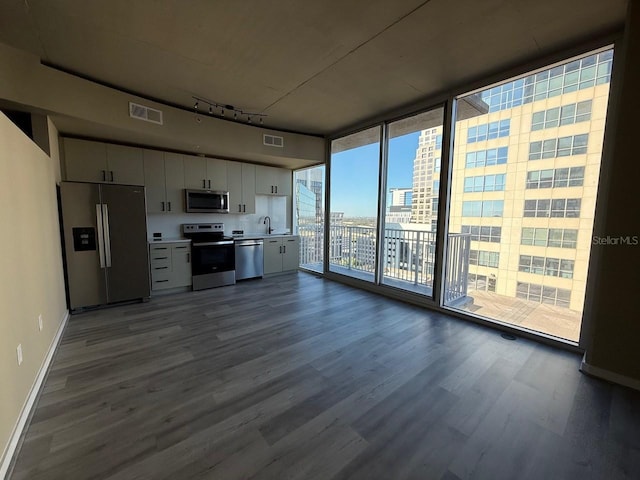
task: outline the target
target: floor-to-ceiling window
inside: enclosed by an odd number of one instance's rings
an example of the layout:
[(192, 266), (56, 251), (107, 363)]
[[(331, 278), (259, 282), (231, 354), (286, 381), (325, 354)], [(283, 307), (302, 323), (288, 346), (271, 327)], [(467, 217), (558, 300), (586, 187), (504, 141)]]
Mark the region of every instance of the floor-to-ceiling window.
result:
[(324, 165), (294, 171), (293, 177), (294, 185), (294, 219), (295, 233), (300, 237), (300, 267), (306, 269), (320, 273), (323, 273), (324, 245), (324, 217), (325, 171)]
[(388, 127), (388, 147), (386, 177), (386, 195), (383, 237), (384, 245), (381, 259), (383, 284), (429, 296), (433, 296), (433, 282), (439, 191), (444, 108), (439, 107), (434, 109), (390, 123)]
[[(613, 50), (591, 54), (476, 92), (458, 97), (452, 165), (449, 233), (469, 237), (470, 249), (464, 266), (467, 270), (466, 296), (443, 300), (445, 305), (483, 317), (576, 342), (579, 337), (584, 300), (609, 89)], [(454, 263), (455, 247), (450, 245), (448, 267)], [(447, 268), (448, 275), (455, 275), (455, 269)]]
[[(452, 98), (443, 106), (331, 141), (329, 236), (327, 243), (329, 271), (432, 298), (436, 305), (512, 326), (575, 342), (579, 340), (590, 252), (613, 55), (613, 49), (603, 49), (489, 87)], [(452, 143), (443, 124), (444, 110), (453, 104)], [(450, 212), (446, 221), (437, 218), (440, 203)], [(443, 158), (442, 145), (453, 145), (450, 158)], [(442, 255), (442, 277), (436, 277), (438, 255)], [(446, 251), (436, 247), (436, 238), (445, 238)], [(437, 225), (448, 225), (446, 235), (437, 235)], [(435, 290), (443, 292), (441, 297), (433, 298)], [(446, 198), (439, 198), (439, 191), (446, 192)], [(450, 174), (441, 179), (441, 170)]]
[(328, 253), (329, 271), (373, 282), (375, 281), (379, 185), (380, 145), (381, 127), (375, 127), (335, 140), (331, 142), (330, 199)]

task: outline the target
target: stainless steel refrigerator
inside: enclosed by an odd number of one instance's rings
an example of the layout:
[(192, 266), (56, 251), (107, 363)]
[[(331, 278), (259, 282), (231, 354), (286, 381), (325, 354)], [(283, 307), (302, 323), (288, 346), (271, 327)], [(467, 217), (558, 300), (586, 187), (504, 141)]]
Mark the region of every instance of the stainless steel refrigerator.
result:
[(69, 307), (73, 310), (131, 300), (148, 298), (150, 294), (144, 187), (136, 186), (61, 182), (60, 193)]

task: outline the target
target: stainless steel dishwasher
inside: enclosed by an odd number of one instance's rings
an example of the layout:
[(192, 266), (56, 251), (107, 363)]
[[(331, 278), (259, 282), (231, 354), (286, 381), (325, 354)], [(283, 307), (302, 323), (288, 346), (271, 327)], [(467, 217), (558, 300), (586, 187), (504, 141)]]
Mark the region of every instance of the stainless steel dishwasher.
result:
[(235, 239), (235, 256), (236, 280), (240, 280), (252, 278), (263, 277), (264, 266), (263, 263), (263, 239), (251, 240), (243, 240)]

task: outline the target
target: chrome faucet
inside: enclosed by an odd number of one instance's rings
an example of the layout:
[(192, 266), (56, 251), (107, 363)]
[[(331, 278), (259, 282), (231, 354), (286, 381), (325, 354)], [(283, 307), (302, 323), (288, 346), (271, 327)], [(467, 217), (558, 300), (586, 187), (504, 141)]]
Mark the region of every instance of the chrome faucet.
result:
[(271, 220), (269, 216), (265, 216), (264, 222), (262, 222), (266, 225), (268, 225), (267, 232), (269, 234), (271, 234), (274, 230), (275, 229), (271, 228)]

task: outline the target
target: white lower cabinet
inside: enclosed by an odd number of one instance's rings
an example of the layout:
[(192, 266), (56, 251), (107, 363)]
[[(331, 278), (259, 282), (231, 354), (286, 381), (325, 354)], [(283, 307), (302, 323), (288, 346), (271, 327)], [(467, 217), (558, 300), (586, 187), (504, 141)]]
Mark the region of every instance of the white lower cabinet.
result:
[(150, 252), (151, 283), (153, 291), (163, 290), (173, 288), (191, 286), (192, 282), (191, 263), (191, 249), (189, 243), (181, 242), (172, 243), (150, 244), (149, 248)]
[(292, 271), (298, 269), (299, 263), (299, 237), (295, 236), (288, 236), (275, 238), (268, 237), (264, 239), (264, 275), (281, 272)]

